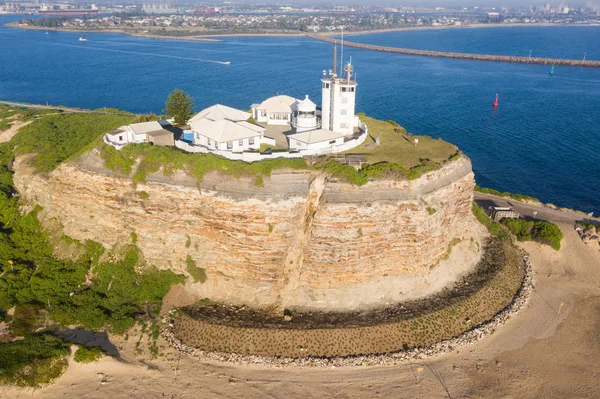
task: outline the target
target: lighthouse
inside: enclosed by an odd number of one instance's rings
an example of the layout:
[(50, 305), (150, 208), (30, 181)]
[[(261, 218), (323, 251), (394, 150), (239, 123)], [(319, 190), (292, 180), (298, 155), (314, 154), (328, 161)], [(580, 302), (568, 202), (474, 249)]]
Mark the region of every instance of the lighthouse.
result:
[(355, 114), (355, 104), (357, 83), (354, 74), (354, 68), (351, 61), (344, 66), (342, 76), (338, 76), (336, 72), (337, 65), (336, 60), (337, 49), (334, 46), (334, 61), (333, 70), (328, 71), (323, 71), (322, 84), (322, 94), (321, 127), (324, 129), (348, 135), (352, 135), (359, 122)]

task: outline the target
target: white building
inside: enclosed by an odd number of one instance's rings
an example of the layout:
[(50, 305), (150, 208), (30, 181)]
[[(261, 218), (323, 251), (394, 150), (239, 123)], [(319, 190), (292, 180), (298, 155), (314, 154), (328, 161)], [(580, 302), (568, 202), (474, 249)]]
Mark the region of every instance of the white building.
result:
[(296, 110), (292, 117), (291, 125), (294, 127), (297, 133), (318, 129), (320, 126), (319, 122), (317, 118), (317, 107), (315, 103), (311, 101), (308, 96), (303, 100), (297, 100), (295, 106)]
[(253, 117), (258, 123), (265, 123), (269, 125), (289, 125), (292, 120), (292, 116), (296, 110), (296, 105), (297, 101), (295, 98), (285, 95), (277, 95), (266, 100), (259, 104), (254, 104), (251, 106)]
[[(301, 157), (307, 155), (318, 155), (346, 151), (363, 143), (367, 135), (367, 128), (355, 114), (356, 92), (357, 83), (354, 76), (351, 61), (345, 65), (343, 77), (337, 77), (334, 52), (334, 69), (328, 73), (324, 71), (321, 80), (322, 89), (321, 110), (306, 96), (302, 101), (286, 95), (278, 95), (267, 99), (259, 104), (253, 104), (251, 113), (218, 104), (214, 105), (199, 112), (188, 121), (190, 129), (177, 134), (178, 139), (171, 143), (165, 135), (161, 124), (157, 122), (150, 122), (125, 126), (105, 135), (105, 142), (118, 148), (129, 143), (153, 142), (157, 145), (173, 145), (185, 151), (197, 153), (211, 153), (233, 159), (245, 160), (250, 162), (271, 157)], [(262, 144), (279, 147), (260, 155), (257, 151)], [(287, 144), (289, 151), (282, 148)]]
[(194, 145), (203, 146), (210, 149), (237, 152), (241, 152), (249, 150), (258, 150), (263, 140), (265, 128), (246, 121), (250, 118), (251, 114), (237, 109), (218, 104), (201, 111), (189, 120), (190, 130), (194, 132)]
[(104, 135), (104, 141), (108, 144), (120, 150), (123, 146), (131, 143), (136, 144), (149, 142), (149, 134), (166, 134), (169, 132), (164, 128), (172, 126), (169, 122), (165, 120), (156, 121), (136, 123), (120, 127)]
[(355, 115), (355, 104), (357, 83), (352, 74), (353, 68), (350, 61), (345, 68), (346, 76), (342, 77), (338, 77), (334, 72), (327, 75), (324, 71), (322, 81), (322, 128), (328, 130), (352, 135), (360, 123), (358, 119)]

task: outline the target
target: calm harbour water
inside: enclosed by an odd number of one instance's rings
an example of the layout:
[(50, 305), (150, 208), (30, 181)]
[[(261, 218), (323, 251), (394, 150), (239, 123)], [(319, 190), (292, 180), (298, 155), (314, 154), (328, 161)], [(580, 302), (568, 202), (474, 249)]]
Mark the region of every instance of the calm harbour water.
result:
[[(472, 159), (477, 182), (481, 186), (531, 195), (555, 204), (600, 213), (600, 110), (600, 69), (557, 67), (553, 76), (549, 76), (549, 67), (407, 56), (346, 48), (344, 58), (352, 57), (358, 78), (357, 111), (382, 119), (394, 119), (414, 133), (441, 137), (456, 144)], [(332, 50), (330, 45), (301, 37), (233, 37), (214, 43), (136, 38), (123, 35), (86, 33), (87, 42), (79, 42), (77, 33), (33, 31), (0, 27), (0, 43), (4, 55), (0, 61), (0, 99), (56, 104), (87, 108), (113, 107), (138, 112), (161, 112), (168, 94), (175, 86), (193, 94), (198, 109), (217, 103), (248, 109), (251, 104), (279, 93), (301, 98), (306, 94), (319, 103), (321, 70), (331, 68)], [(352, 36), (351, 41), (417, 48), (478, 53), (527, 55), (531, 48), (535, 56), (580, 58), (586, 50), (588, 59), (600, 59), (600, 27), (520, 27), (411, 31)], [(491, 104), (496, 93), (500, 94), (500, 108), (493, 109)], [(16, 16), (0, 16), (0, 24), (20, 19)]]

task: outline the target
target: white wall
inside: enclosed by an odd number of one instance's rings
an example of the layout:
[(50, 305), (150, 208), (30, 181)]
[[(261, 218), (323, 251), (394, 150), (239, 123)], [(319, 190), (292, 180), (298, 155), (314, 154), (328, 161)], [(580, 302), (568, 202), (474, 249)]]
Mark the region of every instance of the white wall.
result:
[[(330, 126), (330, 130), (337, 132), (348, 134), (352, 134), (356, 126), (354, 118), (355, 118), (355, 106), (356, 84), (346, 84), (342, 81), (335, 84), (333, 89), (332, 114), (332, 126)], [(353, 90), (344, 92), (342, 89)]]
[[(252, 162), (269, 159), (284, 158), (299, 158), (310, 155), (321, 155), (334, 152), (342, 152), (347, 151), (363, 143), (368, 136), (368, 127), (362, 122), (360, 126), (363, 132), (357, 139), (351, 140), (341, 144), (337, 145), (332, 149), (331, 145), (327, 142), (321, 143), (316, 143), (315, 147), (309, 149), (305, 147), (301, 148), (299, 152), (275, 152), (270, 155), (264, 154), (257, 152), (237, 152), (218, 150), (210, 150), (203, 146), (194, 145), (181, 141), (175, 141), (175, 146), (185, 151), (193, 153), (212, 153), (233, 160), (241, 160), (247, 162)], [(343, 141), (343, 137), (337, 140)], [(269, 138), (263, 137), (263, 140)]]
[[(331, 79), (325, 78), (321, 80), (322, 82), (322, 101), (321, 105), (322, 127), (323, 129), (330, 130), (330, 112), (331, 90)], [(327, 84), (330, 87), (326, 87)]]

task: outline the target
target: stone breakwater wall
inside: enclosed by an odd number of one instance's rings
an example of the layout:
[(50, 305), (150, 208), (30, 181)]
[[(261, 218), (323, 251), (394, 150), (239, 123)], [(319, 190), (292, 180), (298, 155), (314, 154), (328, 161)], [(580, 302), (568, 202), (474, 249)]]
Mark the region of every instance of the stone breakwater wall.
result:
[[(465, 53), (445, 52), (426, 50), (420, 50), (394, 47), (373, 45), (344, 41), (344, 46), (376, 51), (405, 54), (410, 55), (464, 59), (486, 61), (532, 64), (571, 66), (594, 68), (600, 68), (600, 61), (590, 60), (556, 59), (552, 58), (507, 56), (497, 55), (471, 54)], [(327, 36), (308, 34), (306, 36), (313, 39), (335, 44), (341, 43), (341, 41)]]
[(485, 235), (471, 212), (474, 182), (469, 158), (463, 157), (415, 180), (390, 179), (374, 181), (360, 187), (338, 181), (315, 170), (278, 170), (264, 180), (264, 187), (256, 187), (255, 180), (210, 174), (200, 182), (180, 170), (168, 177), (160, 173), (149, 175), (145, 184), (136, 184), (127, 176), (118, 176), (104, 168), (102, 161), (96, 153), (87, 153), (77, 161), (64, 164), (48, 175), (34, 175), (25, 157), (18, 157), (14, 164), (16, 187), (24, 202), (44, 208), (38, 215), (42, 221), (59, 221), (66, 235), (78, 240), (95, 240), (110, 249), (131, 243), (133, 236), (147, 263), (188, 275), (189, 259), (207, 273), (204, 284), (187, 278), (186, 289), (197, 297), (237, 304), (312, 309), (342, 310), (380, 306), (434, 293), (469, 272), (480, 258), (479, 248)]
[[(492, 334), (512, 317), (525, 307), (528, 302), (532, 288), (532, 266), (526, 254), (522, 258), (524, 268), (521, 282), (516, 293), (508, 305), (500, 310), (491, 318), (450, 339), (445, 339), (427, 346), (421, 346), (406, 350), (398, 350), (383, 354), (368, 354), (352, 356), (330, 356), (326, 357), (302, 356), (297, 357), (267, 356), (250, 354), (219, 352), (200, 349), (178, 337), (176, 326), (172, 324), (162, 330), (162, 335), (172, 347), (184, 353), (198, 358), (204, 361), (214, 361), (231, 362), (237, 364), (256, 364), (281, 368), (290, 366), (313, 367), (334, 367), (394, 365), (406, 361), (421, 360), (458, 350), (465, 346), (473, 344)], [(175, 311), (171, 311), (169, 317), (173, 317)], [(166, 316), (162, 323), (167, 323)], [(368, 337), (360, 337), (364, 339)]]

